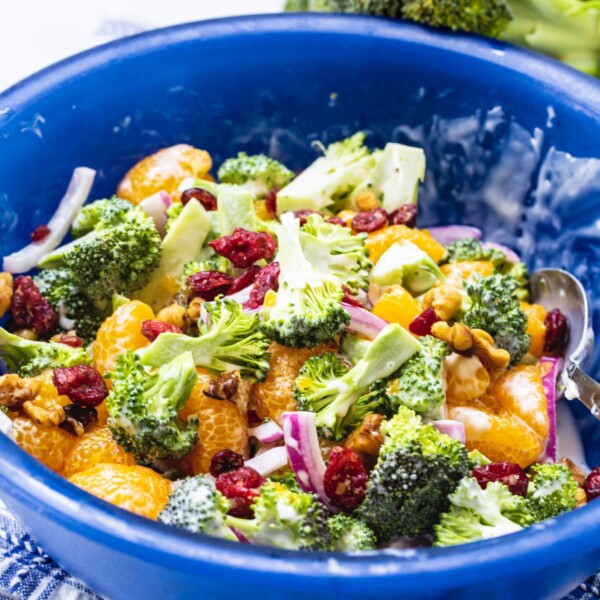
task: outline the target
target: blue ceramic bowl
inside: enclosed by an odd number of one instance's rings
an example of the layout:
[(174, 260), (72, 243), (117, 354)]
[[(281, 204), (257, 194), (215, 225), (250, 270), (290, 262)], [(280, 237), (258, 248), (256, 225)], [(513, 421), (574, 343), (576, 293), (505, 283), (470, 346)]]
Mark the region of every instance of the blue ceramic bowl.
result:
[[(556, 265), (572, 269), (582, 278), (593, 300), (599, 299), (599, 243), (595, 221), (600, 218), (599, 185), (600, 127), (600, 84), (554, 62), (494, 41), (442, 33), (372, 18), (290, 15), (222, 20), (165, 29), (103, 46), (46, 69), (0, 96), (0, 255), (24, 245), (33, 227), (48, 220), (75, 166), (86, 165), (99, 170), (93, 197), (110, 195), (129, 166), (152, 151), (181, 141), (210, 150), (217, 164), (235, 151), (270, 152), (297, 169), (312, 160), (311, 140), (331, 141), (363, 128), (374, 146), (393, 139), (426, 147), (429, 173), (421, 195), (421, 224), (461, 222), (482, 226), (490, 237), (519, 249), (531, 266)], [(127, 513), (90, 496), (49, 471), (1, 435), (0, 440), (0, 495), (38, 542), (67, 569), (112, 600), (215, 598), (297, 599), (366, 598), (558, 598), (600, 567), (600, 502), (510, 537), (449, 549), (426, 549), (342, 556), (290, 552), (240, 545), (183, 533)], [(574, 406), (590, 464), (600, 464), (599, 425)]]

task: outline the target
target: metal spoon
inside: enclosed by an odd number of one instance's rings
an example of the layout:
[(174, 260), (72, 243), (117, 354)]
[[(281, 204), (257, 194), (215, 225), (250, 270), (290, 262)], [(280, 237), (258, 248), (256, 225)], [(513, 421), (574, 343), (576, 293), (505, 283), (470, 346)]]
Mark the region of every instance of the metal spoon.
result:
[(584, 373), (583, 369), (593, 350), (594, 342), (594, 334), (590, 324), (589, 304), (583, 286), (573, 275), (561, 269), (544, 269), (531, 274), (530, 285), (532, 301), (541, 305), (548, 310), (558, 308), (567, 317), (569, 325), (569, 339), (561, 374), (562, 388), (559, 393), (569, 399), (578, 398), (592, 413), (596, 418), (600, 419), (600, 384)]

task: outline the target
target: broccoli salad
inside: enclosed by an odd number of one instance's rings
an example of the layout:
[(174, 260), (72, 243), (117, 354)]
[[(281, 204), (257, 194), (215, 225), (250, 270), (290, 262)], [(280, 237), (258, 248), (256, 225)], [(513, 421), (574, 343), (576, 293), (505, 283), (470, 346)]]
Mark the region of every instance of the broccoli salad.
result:
[(210, 154), (186, 144), (165, 148), (133, 165), (112, 197), (86, 203), (96, 173), (79, 167), (53, 218), (33, 231), (31, 244), (4, 259), (0, 282), (0, 352), (5, 374), (0, 377), (0, 420), (3, 431), (25, 450), (82, 489), (127, 510), (196, 534), (287, 549), (350, 552), (394, 547), (451, 546), (507, 535), (581, 506), (600, 495), (600, 473), (557, 453), (556, 383), (568, 337), (568, 323), (563, 313), (530, 302), (527, 268), (510, 248), (483, 240), (479, 228), (460, 225), (418, 229), (417, 195), (426, 170), (423, 150), (390, 142), (382, 149), (369, 149), (360, 133), (328, 145), (315, 144), (319, 156), (298, 175), (273, 158), (241, 152), (213, 170)]

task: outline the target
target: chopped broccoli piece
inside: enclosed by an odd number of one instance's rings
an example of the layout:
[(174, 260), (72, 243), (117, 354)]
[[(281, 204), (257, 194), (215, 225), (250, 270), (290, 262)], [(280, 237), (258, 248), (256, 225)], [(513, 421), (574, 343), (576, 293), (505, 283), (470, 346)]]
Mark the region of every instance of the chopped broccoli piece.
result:
[(73, 222), (71, 230), (73, 238), (78, 238), (95, 230), (105, 229), (120, 225), (126, 218), (126, 213), (133, 209), (135, 205), (127, 201), (114, 196), (110, 199), (104, 199), (95, 201), (85, 206), (79, 210)]
[(397, 284), (401, 285), (415, 295), (420, 295), (426, 292), (439, 281), (443, 282), (445, 278), (437, 264), (429, 255), (413, 243), (409, 241), (402, 241), (392, 245), (384, 252), (373, 269), (371, 280), (382, 286)]
[(395, 416), (382, 424), (381, 432), (384, 436), (384, 442), (377, 462), (368, 482), (365, 501), (353, 515), (364, 521), (375, 533), (379, 543), (386, 542), (396, 536), (413, 536), (432, 532), (440, 514), (448, 510), (450, 503), (448, 497), (454, 490), (460, 480), (468, 474), (469, 467), (466, 449), (461, 443), (441, 433), (432, 425), (422, 423), (421, 418), (408, 408), (401, 406)]
[(260, 494), (253, 502), (254, 519), (247, 519), (225, 516), (225, 523), (240, 532), (252, 543), (269, 545), (281, 548), (303, 550), (321, 550), (326, 551), (331, 549), (331, 539), (327, 525), (327, 510), (314, 495), (303, 492), (293, 491), (278, 483), (268, 481), (260, 487)]
[(472, 477), (465, 477), (459, 484), (456, 490), (450, 497), (451, 505), (450, 509), (441, 516), (439, 524), (435, 526), (435, 546), (448, 546), (472, 542), (501, 536), (519, 531), (524, 527), (532, 523), (532, 518), (528, 511), (526, 502), (523, 497), (512, 494), (506, 486), (498, 482), (488, 483), (485, 490), (480, 487), (476, 479)]
[(12, 334), (0, 327), (0, 358), (4, 360), (10, 371), (18, 373), (22, 377), (33, 377), (48, 369), (67, 367), (79, 365), (88, 365), (92, 362), (89, 355), (83, 348), (76, 348), (60, 343), (36, 341), (28, 340)]
[(286, 346), (297, 347), (313, 347), (321, 343), (330, 341), (350, 320), (350, 316), (341, 305), (343, 294), (342, 288), (334, 277), (321, 272), (308, 261), (302, 250), (300, 238), (299, 221), (291, 214), (287, 214), (282, 217), (282, 223), (277, 232), (278, 242), (278, 250), (277, 259), (280, 265), (279, 288), (277, 292), (269, 291), (266, 295), (261, 314), (261, 328), (269, 337)]
[(111, 373), (112, 389), (107, 400), (108, 415), (108, 425), (114, 439), (126, 450), (132, 452), (139, 463), (150, 464), (156, 460), (181, 458), (191, 450), (197, 441), (197, 418), (191, 416), (186, 423), (178, 416), (178, 412), (183, 408), (197, 380), (197, 375), (193, 358), (189, 352), (182, 353), (172, 360), (164, 360), (157, 372), (151, 373), (143, 367), (138, 356), (129, 351), (118, 356), (115, 371)]
[(359, 132), (351, 137), (329, 145), (324, 151), (324, 156), (319, 158), (310, 165), (290, 183), (277, 193), (277, 210), (279, 215), (285, 212), (306, 209), (313, 209), (319, 211), (335, 202), (345, 200), (361, 182), (369, 176), (375, 163), (374, 159), (369, 150), (364, 144), (365, 133)]
[(357, 519), (341, 513), (340, 513), (328, 519), (327, 526), (332, 540), (333, 550), (340, 552), (350, 552), (374, 550), (376, 547), (376, 538), (374, 532), (364, 523)]
[(527, 316), (520, 307), (519, 302), (514, 293), (518, 287), (518, 283), (513, 277), (494, 274), (488, 277), (480, 278), (476, 277), (474, 281), (466, 281), (465, 286), (471, 304), (462, 318), (463, 323), (469, 327), (484, 330), (492, 336), (496, 345), (508, 351), (511, 357), (511, 365), (517, 365), (528, 350), (531, 337), (526, 333), (527, 325)]
[(184, 205), (180, 202), (174, 202), (167, 208), (167, 215), (166, 232), (168, 233), (169, 230), (174, 223), (179, 217), (184, 207)]
[(578, 485), (571, 472), (567, 467), (561, 464), (536, 464), (531, 467), (532, 478), (529, 483), (527, 495), (527, 508), (536, 521), (552, 518), (564, 512), (572, 510), (578, 502), (576, 494), (578, 489)]
[(341, 439), (362, 422), (366, 414), (375, 411), (383, 400), (382, 396), (367, 394), (368, 390), (373, 383), (392, 374), (420, 349), (420, 345), (411, 335), (398, 324), (389, 324), (369, 346), (364, 356), (350, 369), (336, 353), (329, 353), (309, 358), (304, 364), (294, 382), (294, 396), (300, 409), (316, 412), (316, 424), (321, 436), (336, 440)]
[(440, 419), (444, 417), (445, 393), (445, 359), (451, 353), (448, 344), (431, 336), (425, 336), (420, 338), (421, 349), (405, 363), (387, 384), (386, 391), (389, 407), (395, 413), (401, 405), (405, 406), (431, 419)]
[(507, 263), (503, 269), (502, 274), (509, 276), (515, 279), (519, 287), (514, 291), (514, 295), (521, 301), (528, 302), (530, 298), (529, 291), (529, 276), (527, 268), (525, 264), (521, 262), (516, 263)]
[(497, 249), (492, 247), (485, 248), (479, 240), (469, 238), (465, 238), (454, 241), (445, 247), (445, 254), (441, 264), (468, 261), (489, 261), (493, 263), (496, 268), (500, 269), (504, 267), (506, 260), (504, 253)]
[(159, 265), (161, 249), (161, 239), (153, 220), (140, 207), (133, 207), (129, 210), (121, 213), (122, 219), (118, 224), (106, 227), (103, 221), (98, 221), (94, 230), (55, 250), (43, 258), (38, 266), (52, 268), (66, 266), (73, 272), (75, 285), (84, 291), (92, 300), (103, 300), (110, 299), (114, 293), (127, 295), (136, 290), (143, 288), (150, 278), (152, 271)]
[(355, 365), (362, 359), (372, 342), (371, 341), (346, 332), (342, 338), (341, 347), (341, 351), (344, 356), (348, 358), (352, 365)]
[(364, 245), (368, 234), (364, 233), (353, 234), (349, 228), (326, 222), (320, 215), (313, 214), (309, 216), (306, 223), (302, 228), (300, 235), (302, 250), (308, 262), (324, 273), (331, 275), (336, 279), (340, 286), (346, 285), (354, 295), (360, 290), (367, 290), (369, 285), (369, 276), (372, 264), (368, 258), (368, 251)]
[(270, 366), (269, 341), (259, 329), (258, 315), (246, 314), (240, 304), (228, 298), (202, 304), (206, 313), (208, 324), (201, 318), (198, 324), (200, 337), (192, 337), (182, 334), (164, 332), (148, 347), (138, 352), (144, 365), (157, 367), (175, 358), (185, 352), (190, 352), (196, 365), (220, 371), (228, 371), (239, 370), (242, 376), (254, 380), (263, 380)]
[(285, 186), (294, 178), (295, 174), (281, 163), (263, 154), (249, 155), (244, 152), (239, 152), (237, 157), (226, 160), (218, 170), (218, 178), (222, 183), (239, 185), (245, 187), (257, 197), (264, 197), (269, 190), (276, 186), (281, 188)]
[(204, 534), (229, 540), (236, 541), (236, 537), (229, 527), (224, 524), (224, 516), (230, 508), (230, 503), (219, 491), (215, 489), (214, 485), (204, 474), (187, 479), (172, 493), (166, 506), (158, 516), (158, 520), (165, 524), (184, 529), (193, 533)]
[(468, 453), (468, 455), (470, 466), (470, 470), (490, 464), (492, 462), (487, 457), (477, 450), (473, 450)]

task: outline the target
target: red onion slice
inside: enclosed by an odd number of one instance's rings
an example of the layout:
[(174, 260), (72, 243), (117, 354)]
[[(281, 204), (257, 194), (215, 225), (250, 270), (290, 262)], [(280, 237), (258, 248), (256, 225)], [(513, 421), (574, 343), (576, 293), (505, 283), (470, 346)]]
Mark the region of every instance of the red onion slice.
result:
[(251, 467), (253, 468), (264, 477), (265, 477), (282, 468), (288, 464), (288, 454), (285, 446), (280, 446), (271, 449), (244, 462), (245, 466)]
[(466, 443), (466, 434), (464, 425), (462, 422), (448, 419), (439, 420), (432, 423), (439, 432), (445, 434), (454, 439), (459, 441), (464, 444)]
[(460, 239), (470, 238), (472, 239), (481, 240), (483, 236), (482, 231), (478, 228), (470, 226), (460, 225), (449, 225), (445, 226), (427, 228), (430, 233), (437, 241), (443, 245), (446, 245)]
[(24, 273), (37, 266), (40, 260), (47, 254), (59, 246), (69, 230), (77, 212), (85, 203), (91, 190), (96, 173), (93, 169), (84, 167), (74, 169), (68, 188), (55, 213), (47, 224), (51, 232), (40, 242), (32, 243), (3, 259), (3, 270), (12, 273)]
[(283, 438), (283, 431), (276, 422), (270, 420), (255, 427), (249, 428), (248, 432), (249, 436), (254, 437), (263, 444), (267, 444), (277, 442)]
[(171, 206), (172, 202), (170, 195), (162, 190), (146, 198), (140, 202), (139, 206), (152, 218), (161, 237), (164, 237), (166, 233), (167, 215), (167, 209)]
[(502, 244), (497, 243), (493, 242), (485, 242), (483, 245), (484, 248), (488, 249), (492, 248), (501, 251), (504, 255), (506, 259), (509, 263), (516, 263), (521, 262), (520, 258), (513, 250)]
[(346, 329), (363, 335), (369, 339), (375, 339), (380, 332), (389, 324), (388, 322), (365, 309), (361, 308), (342, 302), (342, 306), (349, 314), (351, 318), (350, 323)]
[(543, 374), (542, 381), (547, 400), (547, 411), (549, 422), (549, 431), (543, 456), (543, 459), (550, 461), (555, 462), (557, 457), (557, 435), (556, 412), (556, 391), (557, 381), (561, 368), (561, 358), (549, 357), (542, 357), (539, 362)]

